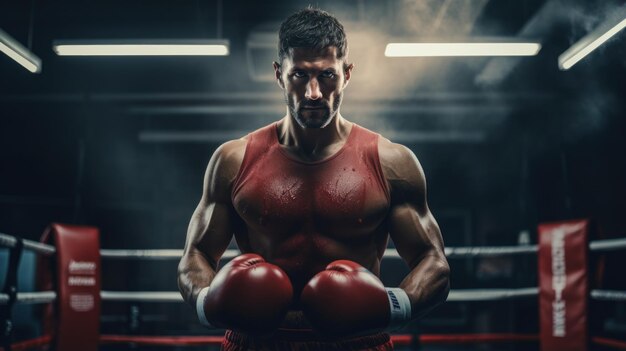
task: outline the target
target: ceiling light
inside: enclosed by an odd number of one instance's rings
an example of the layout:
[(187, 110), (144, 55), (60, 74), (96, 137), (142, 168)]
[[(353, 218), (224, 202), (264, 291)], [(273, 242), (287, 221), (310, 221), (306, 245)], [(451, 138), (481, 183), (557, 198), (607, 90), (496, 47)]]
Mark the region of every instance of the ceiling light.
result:
[(537, 54), (541, 48), (541, 44), (531, 42), (527, 43), (517, 42), (513, 43), (509, 42), (491, 42), (485, 43), (471, 42), (465, 43), (388, 43), (385, 50), (385, 56), (390, 57), (431, 57), (454, 56), (533, 56)]
[(623, 6), (614, 12), (613, 16), (577, 42), (564, 52), (558, 57), (558, 65), (561, 70), (568, 70), (578, 62), (616, 34), (626, 27), (626, 6)]
[(28, 49), (23, 46), (7, 33), (0, 29), (0, 51), (7, 55), (32, 73), (37, 73), (41, 72), (42, 64), (40, 59)]
[(72, 41), (55, 41), (53, 45), (54, 51), (61, 56), (224, 56), (229, 55), (229, 40), (79, 40)]

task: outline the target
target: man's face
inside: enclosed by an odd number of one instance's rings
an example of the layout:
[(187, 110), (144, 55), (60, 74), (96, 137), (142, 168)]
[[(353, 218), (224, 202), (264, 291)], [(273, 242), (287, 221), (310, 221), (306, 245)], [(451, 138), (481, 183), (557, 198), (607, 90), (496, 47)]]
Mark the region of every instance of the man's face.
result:
[(329, 124), (338, 111), (341, 103), (343, 91), (349, 80), (353, 64), (344, 67), (344, 59), (337, 59), (337, 48), (332, 46), (323, 49), (297, 48), (291, 49), (290, 54), (283, 60), (282, 65), (274, 63), (276, 79), (283, 90), (290, 114), (302, 128), (323, 128)]

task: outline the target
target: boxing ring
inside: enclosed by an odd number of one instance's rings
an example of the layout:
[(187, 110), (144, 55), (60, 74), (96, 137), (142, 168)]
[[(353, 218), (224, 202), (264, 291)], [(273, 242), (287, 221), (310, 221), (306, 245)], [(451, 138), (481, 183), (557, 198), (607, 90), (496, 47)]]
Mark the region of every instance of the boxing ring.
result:
[[(96, 350), (100, 344), (122, 344), (175, 346), (221, 345), (223, 336), (183, 336), (105, 335), (99, 333), (100, 302), (105, 301), (156, 303), (182, 303), (183, 299), (178, 291), (112, 291), (101, 289), (99, 280), (100, 260), (179, 260), (183, 250), (112, 250), (99, 248), (99, 232), (96, 228), (53, 224), (44, 235), (41, 242), (26, 240), (0, 232), (0, 246), (9, 250), (9, 263), (6, 268), (6, 278), (0, 298), (0, 321), (2, 327), (0, 350), (9, 351), (39, 349), (52, 345), (61, 350)], [(392, 335), (392, 341), (397, 346), (527, 342), (540, 344), (542, 350), (560, 349), (551, 344), (550, 338), (565, 330), (555, 322), (547, 328), (541, 315), (541, 332), (525, 334), (503, 333)], [(539, 255), (539, 270), (547, 262), (541, 251), (548, 249), (553, 260), (547, 263), (552, 272), (558, 271), (559, 248), (566, 250), (570, 244), (555, 247), (567, 236), (561, 223), (540, 229), (540, 237), (549, 237), (553, 246), (547, 246), (542, 238), (539, 245), (458, 247), (446, 247), (446, 256), (451, 259), (499, 256)], [(558, 274), (546, 277), (541, 272), (540, 277), (540, 286), (511, 289), (452, 289), (447, 299), (448, 303), (526, 299), (538, 299), (541, 306), (546, 299), (553, 306), (558, 303), (560, 292), (551, 295), (546, 289), (560, 282)], [(48, 307), (47, 316), (43, 319), (44, 334), (34, 339), (13, 342), (11, 311), (15, 304), (42, 304)], [(42, 290), (26, 292), (17, 291), (18, 267), (22, 250), (28, 250), (38, 254), (37, 281)], [(586, 234), (581, 236), (582, 250), (568, 266), (574, 266), (587, 252), (595, 254), (626, 249), (626, 238), (588, 241)], [(626, 291), (592, 289), (583, 291), (586, 299), (619, 303), (626, 300)], [(626, 341), (587, 335), (587, 330), (581, 329), (590, 349), (597, 345), (619, 350), (626, 350)], [(46, 258), (54, 258), (58, 262), (70, 262), (60, 271), (54, 273), (54, 267), (45, 267), (38, 262), (45, 262)], [(401, 259), (395, 249), (387, 249), (383, 257), (390, 260)], [(236, 250), (226, 250), (222, 259), (231, 259), (240, 253)], [(66, 327), (73, 324), (78, 332), (83, 328), (85, 332), (71, 335), (74, 329)], [(80, 349), (76, 344), (75, 337), (82, 338)], [(72, 289), (86, 289), (81, 293), (71, 293)], [(585, 315), (579, 318), (586, 320), (587, 309), (579, 311)], [(91, 291), (92, 298), (85, 298), (85, 291)], [(74, 312), (79, 321), (69, 320)], [(66, 313), (63, 306), (68, 303), (71, 307)], [(553, 335), (544, 334), (549, 327)], [(46, 284), (57, 289), (45, 289)], [(543, 279), (550, 279), (550, 283), (544, 283)], [(50, 308), (57, 310), (50, 313)]]

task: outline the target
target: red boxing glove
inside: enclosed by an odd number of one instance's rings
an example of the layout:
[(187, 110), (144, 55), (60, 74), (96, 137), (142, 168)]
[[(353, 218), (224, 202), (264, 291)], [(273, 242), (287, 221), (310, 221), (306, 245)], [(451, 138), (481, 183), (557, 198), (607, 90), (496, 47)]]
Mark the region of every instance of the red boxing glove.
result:
[(262, 257), (256, 254), (243, 254), (233, 259), (218, 271), (209, 287), (202, 289), (197, 298), (196, 305), (198, 316), (201, 322), (208, 326), (224, 327), (239, 330), (253, 334), (267, 334), (275, 330), (283, 320), (293, 299), (293, 289), (289, 278), (285, 272), (277, 266), (266, 262)]
[(375, 275), (357, 263), (347, 260), (338, 260), (329, 264), (326, 269), (313, 277), (304, 288), (301, 295), (301, 300), (303, 312), (315, 329), (323, 334), (335, 337), (342, 337), (364, 335), (400, 327), (411, 319), (411, 305), (407, 294), (401, 289), (397, 288), (387, 289)]

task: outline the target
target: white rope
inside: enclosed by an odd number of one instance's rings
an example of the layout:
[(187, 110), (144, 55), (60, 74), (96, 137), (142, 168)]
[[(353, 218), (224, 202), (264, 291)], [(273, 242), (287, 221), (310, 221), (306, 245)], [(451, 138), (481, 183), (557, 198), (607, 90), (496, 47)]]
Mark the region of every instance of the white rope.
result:
[(482, 301), (505, 300), (527, 297), (535, 297), (539, 294), (539, 289), (535, 287), (529, 287), (531, 288), (507, 289), (474, 289), (452, 290), (450, 292), (447, 301), (453, 302), (470, 301)]
[[(101, 249), (100, 252), (102, 258), (115, 259), (181, 259), (184, 250), (169, 249), (141, 250), (125, 250), (105, 249)], [(235, 257), (240, 254), (240, 251), (235, 249), (230, 249), (225, 251), (221, 258), (226, 259), (230, 259)]]
[[(139, 291), (135, 292), (113, 291), (101, 291), (100, 293), (102, 301), (130, 301), (153, 302), (183, 302), (180, 292), (151, 292)], [(24, 304), (43, 304), (56, 301), (57, 297), (57, 293), (53, 291), (42, 291), (38, 292), (21, 292), (17, 294), (17, 303)], [(0, 294), (0, 305), (8, 304), (9, 296), (6, 294)]]
[(626, 238), (620, 238), (616, 239), (610, 239), (594, 241), (590, 242), (589, 246), (591, 251), (610, 251), (622, 249), (626, 249)]
[[(536, 297), (539, 293), (539, 289), (535, 287), (527, 287), (529, 288), (507, 289), (469, 289), (451, 290), (448, 297), (447, 301), (452, 302), (462, 302), (485, 301), (507, 300), (530, 297)], [(152, 292), (140, 291), (133, 292), (127, 291), (101, 291), (101, 297), (103, 301), (170, 302), (183, 302), (180, 292), (176, 291), (150, 291)], [(25, 292), (17, 294), (17, 302), (21, 304), (40, 304), (54, 302), (57, 298), (56, 292), (52, 291), (43, 291), (39, 292)], [(591, 298), (596, 300), (611, 301), (626, 301), (626, 291), (606, 290), (592, 290), (590, 294)], [(8, 295), (4, 294), (0, 294), (0, 305), (8, 303)]]
[(447, 257), (452, 258), (464, 257), (491, 256), (510, 255), (523, 254), (536, 253), (538, 249), (537, 245), (524, 245), (522, 246), (480, 247), (446, 247), (445, 252)]
[[(28, 249), (44, 255), (52, 255), (56, 253), (56, 249), (54, 246), (30, 240), (24, 239), (23, 244), (24, 249)], [(0, 232), (0, 246), (12, 248), (18, 243), (16, 237), (6, 234)]]
[(183, 250), (168, 249), (158, 250), (121, 250), (105, 249), (101, 249), (100, 252), (102, 258), (108, 258), (115, 259), (119, 258), (142, 259), (146, 258), (163, 259), (180, 259), (183, 253)]
[(162, 291), (154, 292), (139, 291), (135, 292), (113, 291), (101, 291), (101, 297), (103, 301), (127, 301), (150, 302), (182, 302), (183, 300), (179, 291), (173, 292)]
[[(538, 288), (523, 288), (519, 289), (479, 289), (453, 290), (449, 293), (448, 301), (483, 301), (502, 300), (533, 296), (538, 295)], [(179, 291), (137, 291), (133, 292), (127, 291), (101, 291), (101, 297), (103, 301), (148, 302), (182, 302), (183, 300)], [(57, 297), (56, 293), (52, 291), (19, 293), (16, 300), (20, 303), (47, 303), (55, 301)], [(4, 294), (0, 294), (0, 304), (6, 304), (8, 301), (8, 295)]]
[[(56, 292), (52, 291), (41, 291), (39, 292), (18, 292), (16, 297), (16, 301), (21, 304), (42, 304), (52, 302), (56, 300), (57, 296)], [(9, 295), (5, 294), (0, 294), (0, 305), (4, 305), (8, 303), (9, 299)]]
[(626, 301), (626, 291), (606, 290), (592, 290), (590, 294), (592, 298), (596, 300), (613, 301)]
[[(521, 245), (519, 246), (487, 246), (465, 247), (445, 247), (445, 254), (449, 258), (510, 255), (514, 255), (535, 253), (539, 250), (537, 245)], [(184, 251), (176, 249), (132, 250), (100, 249), (101, 258), (116, 259), (180, 259)], [(590, 251), (599, 252), (626, 249), (626, 238), (620, 238), (618, 239), (612, 239), (593, 241), (589, 243), (589, 247)], [(56, 253), (56, 247), (27, 239), (23, 240), (24, 248), (46, 255), (52, 255)], [(14, 247), (17, 241), (15, 237), (0, 232), (0, 246), (10, 247)], [(222, 258), (226, 259), (230, 259), (238, 255), (239, 251), (235, 249), (230, 249), (225, 251)], [(401, 258), (395, 249), (386, 249), (383, 257), (390, 258)]]

